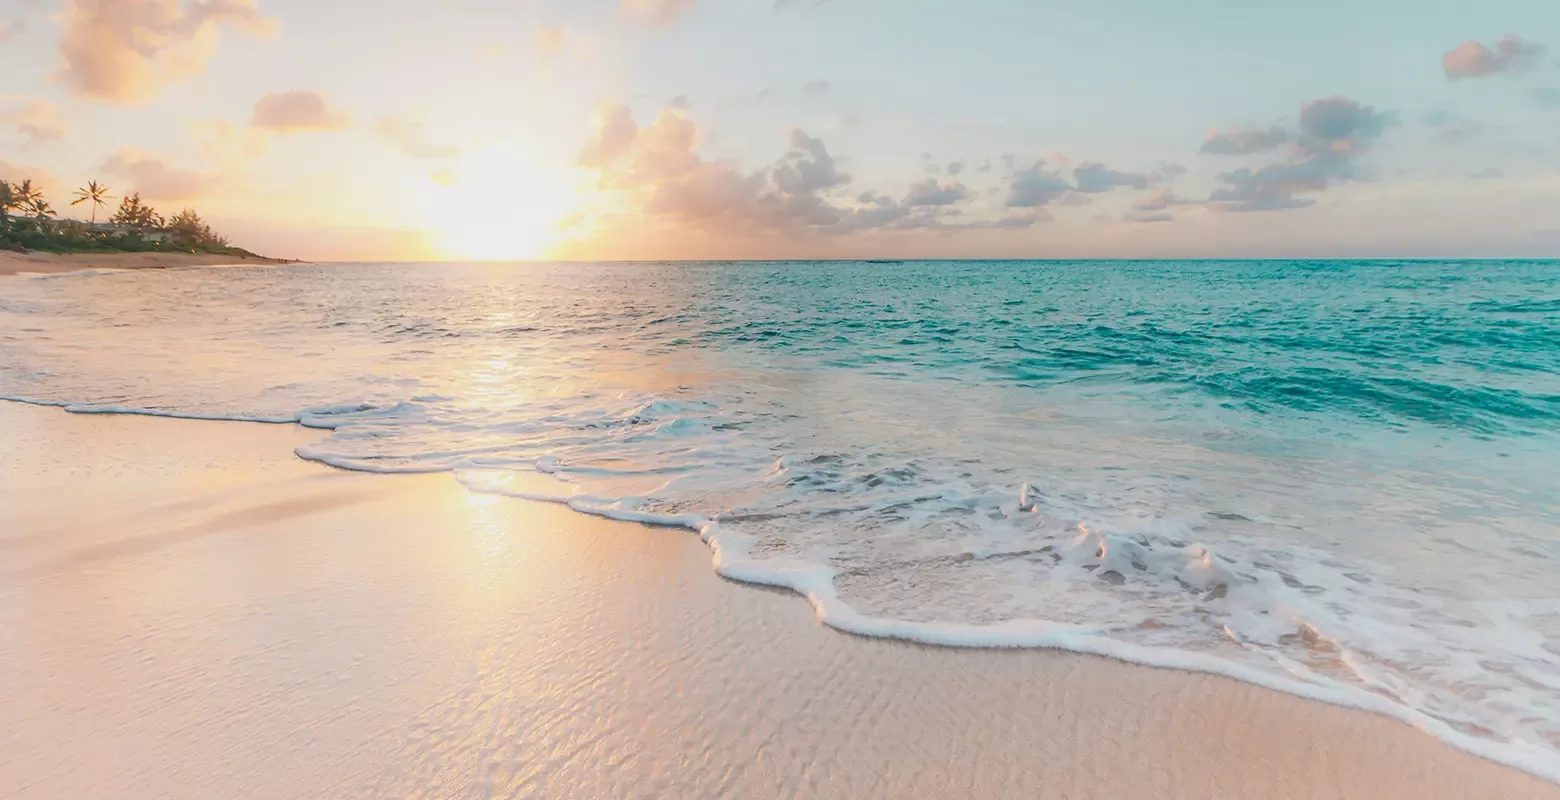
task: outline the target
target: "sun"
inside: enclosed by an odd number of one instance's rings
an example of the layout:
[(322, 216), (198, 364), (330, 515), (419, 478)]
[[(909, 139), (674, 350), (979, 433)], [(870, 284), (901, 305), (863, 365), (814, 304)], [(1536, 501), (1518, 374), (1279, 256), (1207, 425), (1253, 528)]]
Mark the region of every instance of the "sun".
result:
[(556, 225), (579, 206), (581, 199), (573, 187), (568, 170), (537, 164), (516, 149), (495, 146), (467, 153), (455, 168), (432, 173), (426, 192), (421, 194), (422, 226), (438, 236), (440, 252), (450, 259), (494, 261), (527, 260), (540, 257), (561, 238)]

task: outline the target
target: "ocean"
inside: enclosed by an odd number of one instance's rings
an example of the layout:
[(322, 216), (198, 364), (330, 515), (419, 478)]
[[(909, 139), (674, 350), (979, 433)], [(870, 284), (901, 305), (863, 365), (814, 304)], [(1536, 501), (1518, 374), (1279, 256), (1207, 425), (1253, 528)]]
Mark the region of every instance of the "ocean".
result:
[(802, 593), (823, 622), (849, 632), (952, 646), (1052, 647), (1217, 674), (1399, 718), (1459, 747), (1560, 782), (1560, 262), (1525, 261), (1000, 261), (311, 265), (82, 273), (0, 279), (0, 397), (83, 413), (128, 413), (305, 425), (323, 434), (296, 455), (346, 470), (446, 473), (473, 491), (567, 504), (578, 512), (687, 529), (707, 542), (720, 575)]

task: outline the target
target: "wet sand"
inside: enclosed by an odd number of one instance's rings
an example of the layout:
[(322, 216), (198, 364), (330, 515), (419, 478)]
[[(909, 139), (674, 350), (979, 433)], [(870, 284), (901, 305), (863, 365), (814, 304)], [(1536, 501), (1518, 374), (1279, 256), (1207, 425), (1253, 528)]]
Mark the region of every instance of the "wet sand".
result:
[(633, 797), (1502, 798), (1560, 798), (1560, 787), (1461, 752), (1397, 721), (1294, 698), (1223, 678), (1155, 669), (1062, 652), (952, 650), (849, 636), (819, 625), (799, 596), (729, 583), (713, 575), (707, 550), (690, 533), (586, 518), (554, 506), (470, 494), (447, 476), (373, 476), (335, 471), (294, 458), (290, 449), (319, 435), (296, 427), (88, 415), (0, 402), (0, 721), (0, 798)]
[(24, 273), (58, 273), (89, 269), (155, 269), (175, 267), (245, 264), (279, 264), (288, 262), (271, 258), (179, 253), (85, 253), (61, 254), (32, 251), (27, 253), (0, 249), (0, 276)]

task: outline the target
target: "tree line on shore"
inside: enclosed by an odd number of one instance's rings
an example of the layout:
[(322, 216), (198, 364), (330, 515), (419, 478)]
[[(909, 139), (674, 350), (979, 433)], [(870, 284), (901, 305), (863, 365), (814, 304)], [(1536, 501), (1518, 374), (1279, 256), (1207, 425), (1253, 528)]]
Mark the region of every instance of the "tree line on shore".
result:
[(165, 218), (142, 200), (138, 192), (124, 196), (106, 223), (96, 222), (98, 210), (107, 206), (111, 189), (93, 181), (77, 190), (70, 205), (89, 204), (92, 210), (91, 222), (59, 218), (58, 213), (30, 179), (14, 184), (0, 178), (0, 249), (66, 252), (120, 251), (131, 252), (192, 252), (231, 255), (254, 255), (240, 248), (232, 247), (225, 237), (215, 232), (193, 209), (187, 208), (170, 218)]

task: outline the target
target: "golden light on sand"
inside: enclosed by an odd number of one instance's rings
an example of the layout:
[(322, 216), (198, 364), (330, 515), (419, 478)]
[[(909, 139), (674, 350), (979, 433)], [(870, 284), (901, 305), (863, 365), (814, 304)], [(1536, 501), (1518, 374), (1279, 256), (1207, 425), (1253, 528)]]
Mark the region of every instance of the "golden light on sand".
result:
[(581, 204), (569, 171), (532, 162), (519, 151), (498, 146), (468, 153), (457, 167), (432, 174), (422, 199), (422, 224), (438, 236), (441, 253), (450, 259), (491, 261), (524, 260), (542, 257), (559, 238), (557, 224)]

